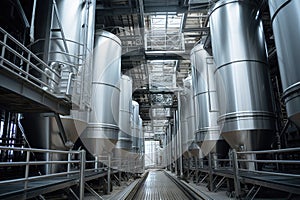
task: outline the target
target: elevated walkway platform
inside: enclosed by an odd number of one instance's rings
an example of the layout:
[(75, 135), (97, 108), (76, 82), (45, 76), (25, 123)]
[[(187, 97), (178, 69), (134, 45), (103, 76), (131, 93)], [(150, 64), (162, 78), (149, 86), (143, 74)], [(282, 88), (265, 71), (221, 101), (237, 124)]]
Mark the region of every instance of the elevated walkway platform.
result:
[(72, 106), (72, 103), (69, 95), (63, 94), (59, 94), (55, 91), (55, 87), (59, 84), (60, 76), (58, 73), (45, 63), (16, 39), (0, 27), (0, 106), (4, 109), (17, 112), (55, 112), (64, 115), (68, 115)]

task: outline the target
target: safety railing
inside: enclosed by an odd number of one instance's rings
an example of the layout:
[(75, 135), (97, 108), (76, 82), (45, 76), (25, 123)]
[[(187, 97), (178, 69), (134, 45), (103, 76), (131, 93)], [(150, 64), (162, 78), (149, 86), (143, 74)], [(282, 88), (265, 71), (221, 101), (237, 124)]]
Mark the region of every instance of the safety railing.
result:
[[(25, 159), (21, 161), (0, 162), (0, 168), (2, 169), (14, 167), (23, 167), (24, 171), (23, 177), (11, 178), (5, 178), (0, 181), (0, 187), (5, 187), (8, 185), (19, 184), (21, 183), (22, 187), (18, 191), (16, 190), (13, 192), (20, 192), (25, 191), (30, 188), (29, 185), (31, 181), (42, 180), (58, 177), (63, 177), (70, 180), (74, 179), (78, 182), (80, 190), (80, 199), (83, 198), (86, 173), (92, 173), (96, 174), (105, 171), (109, 171), (108, 175), (110, 176), (110, 168), (106, 165), (100, 160), (96, 158), (95, 160), (86, 160), (86, 150), (72, 151), (49, 150), (45, 149), (22, 148), (12, 147), (0, 146), (0, 150), (2, 154), (11, 154), (17, 152), (21, 152), (25, 155)], [(41, 166), (45, 172), (37, 172), (37, 167)], [(36, 159), (37, 154), (44, 159)]]
[(13, 74), (19, 78), (43, 90), (54, 89), (48, 86), (53, 84), (56, 86), (60, 83), (57, 81), (61, 78), (60, 74), (59, 74), (39, 58), (35, 54), (30, 51), (21, 43), (3, 29), (0, 26), (0, 68), (3, 69), (7, 72)]
[[(285, 168), (289, 165), (295, 167), (300, 167), (300, 161), (297, 157), (294, 159), (290, 156), (299, 154), (300, 150), (300, 148), (288, 148), (286, 149), (270, 150), (254, 151), (236, 152), (237, 156), (237, 161), (239, 164), (239, 170), (242, 171), (250, 171), (262, 174), (284, 176), (296, 178), (300, 178), (300, 174), (297, 174), (297, 172), (293, 173), (292, 174), (292, 170), (289, 170), (290, 173), (285, 173)], [(265, 165), (267, 164), (272, 165), (273, 167), (272, 171), (263, 170), (263, 166), (261, 165)], [(263, 158), (270, 157), (273, 159), (258, 159), (259, 155), (264, 155)], [(284, 157), (283, 154), (288, 154)], [(242, 165), (243, 168), (241, 168)]]
[(241, 195), (241, 179), (248, 177), (247, 173), (252, 173), (263, 176), (263, 175), (279, 177), (283, 180), (289, 178), (295, 179), (299, 179), (300, 177), (299, 171), (300, 167), (300, 163), (299, 156), (300, 148), (289, 148), (285, 149), (272, 150), (250, 151), (244, 151), (238, 152), (234, 149), (230, 150), (228, 158), (218, 158), (215, 153), (210, 153), (203, 158), (198, 158), (199, 164), (196, 165), (195, 170), (205, 171), (208, 174), (201, 179), (200, 183), (204, 181), (204, 180), (208, 180), (208, 186), (211, 191), (215, 191), (219, 187), (223, 180), (223, 179), (216, 185), (214, 185), (214, 176), (217, 172), (226, 173), (232, 176), (234, 183), (235, 195), (237, 197)]

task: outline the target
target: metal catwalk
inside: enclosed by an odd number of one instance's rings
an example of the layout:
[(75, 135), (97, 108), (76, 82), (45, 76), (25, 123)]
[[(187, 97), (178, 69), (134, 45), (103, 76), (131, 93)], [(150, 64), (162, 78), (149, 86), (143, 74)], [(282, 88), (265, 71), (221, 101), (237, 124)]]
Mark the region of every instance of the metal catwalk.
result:
[(148, 176), (144, 183), (137, 192), (135, 198), (133, 199), (142, 200), (146, 199), (157, 200), (178, 200), (189, 199), (181, 189), (169, 178), (166, 175), (163, 171), (150, 171)]

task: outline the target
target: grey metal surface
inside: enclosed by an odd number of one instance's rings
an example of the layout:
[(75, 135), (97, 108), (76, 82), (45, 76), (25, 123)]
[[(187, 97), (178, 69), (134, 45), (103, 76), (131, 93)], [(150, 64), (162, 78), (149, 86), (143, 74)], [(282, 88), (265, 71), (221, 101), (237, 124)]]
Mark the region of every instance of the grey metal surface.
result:
[(132, 115), (132, 149), (133, 153), (137, 153), (139, 150), (139, 105), (136, 101), (132, 101), (132, 106), (133, 110)]
[(228, 149), (225, 142), (223, 138), (220, 134), (220, 130), (219, 126), (217, 122), (219, 113), (219, 110), (214, 72), (216, 69), (216, 67), (213, 59), (203, 47), (203, 39), (199, 44), (194, 47), (191, 52), (192, 74), (193, 86), (194, 92), (195, 110), (196, 116), (195, 123), (196, 121), (195, 139), (205, 157), (209, 152), (223, 154), (221, 155), (227, 154)]
[(198, 157), (198, 156), (202, 157), (202, 150), (201, 152), (200, 148), (195, 141), (195, 140), (189, 145), (188, 149), (189, 153), (192, 157)]
[(257, 149), (268, 148), (273, 134), (274, 128), (273, 98), (270, 87), (270, 81), (266, 53), (264, 35), (260, 15), (256, 15), (258, 11), (255, 2), (248, 0), (244, 1), (224, 0), (216, 3), (211, 12), (210, 19), (210, 24), (213, 53), (217, 68), (215, 73), (216, 77), (219, 107), (220, 114), (218, 120), (221, 129), (222, 135), (232, 148), (241, 149)]
[[(179, 95), (180, 101), (178, 105), (179, 105), (179, 116), (180, 130), (181, 142), (182, 148), (182, 152), (184, 157), (188, 157), (188, 132), (187, 115), (187, 98), (185, 93), (184, 91)], [(178, 146), (177, 149), (181, 148)], [(177, 145), (180, 145), (179, 142)]]
[(163, 171), (150, 171), (146, 180), (143, 185), (137, 193), (134, 199), (142, 200), (146, 199), (157, 200), (165, 200), (170, 199), (174, 200), (178, 199), (179, 200), (188, 199), (188, 198), (178, 187), (171, 179), (167, 177)]
[[(80, 136), (87, 126), (88, 112), (84, 110), (71, 110), (71, 115), (67, 116), (60, 116), (67, 138), (74, 143), (75, 143), (79, 136)], [(56, 129), (58, 129), (58, 127), (53, 127)]]
[(186, 95), (187, 105), (186, 103), (187, 109), (187, 113), (186, 117), (188, 130), (187, 135), (187, 141), (188, 149), (192, 143), (195, 139), (195, 137), (194, 133), (196, 129), (195, 116), (195, 110), (193, 94), (192, 81), (192, 77), (190, 74), (183, 82)]
[(143, 145), (144, 136), (143, 125), (142, 127), (143, 121), (142, 119), (139, 114), (138, 128), (139, 134), (139, 143), (138, 141), (139, 152), (141, 153), (143, 152), (143, 148), (142, 144)]
[[(70, 73), (73, 73), (76, 77), (83, 69), (81, 68), (90, 68), (89, 58), (87, 59), (91, 52), (93, 47), (94, 21), (95, 17), (95, 5), (96, 1), (94, 0), (87, 2), (80, 0), (69, 0), (59, 1), (48, 0), (41, 2), (37, 2), (37, 9), (35, 21), (35, 41), (32, 45), (33, 51), (43, 59), (47, 63), (61, 63), (61, 76), (59, 91), (63, 93), (67, 92), (67, 84)], [(74, 83), (72, 86), (77, 87)]]
[(95, 35), (94, 61), (92, 86), (91, 109), (90, 117), (88, 125), (85, 131), (82, 133), (81, 138), (84, 144), (90, 152), (95, 155), (100, 155), (110, 153), (115, 146), (118, 139), (118, 134), (119, 130), (118, 126), (119, 118), (119, 106), (120, 90), (119, 85), (121, 74), (121, 44), (119, 39), (114, 35), (105, 31), (98, 31)]
[[(50, 149), (61, 150), (68, 150), (59, 134), (59, 130), (54, 127), (57, 127), (57, 120), (53, 117), (49, 117), (39, 113), (24, 113), (21, 122), (25, 132), (28, 141), (32, 148)], [(66, 167), (62, 165), (56, 164), (50, 165), (44, 165), (40, 167), (40, 171), (42, 174), (46, 174), (65, 171)], [(68, 155), (52, 153), (47, 156), (46, 154), (41, 155), (37, 154), (36, 160), (47, 160), (45, 161), (51, 160), (55, 161), (66, 160), (67, 156)], [(34, 126), (33, 124), (34, 121)]]
[[(1, 50), (0, 60), (1, 72), (0, 76), (1, 99), (1, 103), (5, 104), (5, 109), (18, 112), (34, 111), (35, 112), (42, 111), (47, 112), (51, 110), (63, 114), (69, 114), (69, 110), (71, 105), (69, 97), (48, 91), (47, 88), (58, 84), (59, 74), (55, 73), (53, 69), (26, 47), (10, 34), (0, 27), (0, 34), (1, 42), (0, 46)], [(54, 76), (50, 76), (47, 72), (51, 72)]]
[(299, 11), (300, 5), (300, 1), (294, 0), (291, 1), (287, 0), (269, 0), (269, 5), (276, 47), (279, 66), (281, 78), (283, 89), (283, 97), (286, 104), (287, 113), (289, 118), (300, 127), (300, 69), (298, 66), (300, 62), (300, 58), (298, 52), (300, 52), (300, 43), (299, 39), (300, 29), (300, 16)]
[(178, 104), (180, 108), (179, 112), (180, 126), (181, 140), (182, 150), (183, 156), (187, 157), (190, 156), (189, 148), (191, 144), (194, 140), (195, 139), (194, 135), (195, 127), (195, 117), (194, 104), (193, 93), (192, 84), (192, 80), (191, 76), (189, 76), (183, 80), (183, 90), (181, 94), (180, 95), (180, 103)]
[(115, 156), (118, 157), (126, 157), (126, 153), (127, 155), (132, 147), (131, 125), (132, 105), (132, 80), (129, 76), (123, 75), (121, 76), (120, 89), (120, 103), (119, 124), (119, 129), (118, 141), (114, 150)]

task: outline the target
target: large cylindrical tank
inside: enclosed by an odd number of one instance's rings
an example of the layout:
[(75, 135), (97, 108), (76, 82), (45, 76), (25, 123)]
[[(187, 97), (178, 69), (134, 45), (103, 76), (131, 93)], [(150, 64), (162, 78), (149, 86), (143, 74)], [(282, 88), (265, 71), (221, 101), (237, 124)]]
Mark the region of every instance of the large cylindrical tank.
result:
[[(77, 75), (89, 59), (88, 57), (93, 47), (93, 37), (91, 37), (94, 33), (95, 5), (96, 0), (89, 1), (75, 0), (61, 0), (57, 1), (45, 0), (42, 2), (37, 1), (37, 5), (34, 26), (34, 43), (31, 45), (32, 51), (42, 58), (46, 63), (60, 63), (60, 73), (61, 77), (59, 85), (59, 91), (55, 92), (66, 93), (70, 73)], [(72, 87), (77, 87), (73, 83)]]
[(126, 156), (130, 151), (132, 147), (132, 141), (131, 126), (132, 104), (132, 80), (129, 76), (123, 75), (121, 76), (120, 93), (120, 102), (119, 123), (119, 129), (118, 141), (114, 150), (114, 153), (117, 158), (126, 158)]
[(213, 54), (217, 68), (215, 73), (217, 84), (218, 100), (220, 108), (220, 115), (218, 119), (222, 134), (226, 141), (234, 148), (241, 150), (256, 150), (270, 147), (275, 126), (275, 121), (273, 109), (273, 97), (271, 89), (263, 29), (261, 19), (257, 7), (257, 1), (245, 0), (223, 0), (217, 2), (212, 9), (209, 18)]
[(300, 1), (296, 0), (269, 0), (269, 5), (276, 47), (283, 90), (283, 98), (285, 102), (288, 116), (299, 128), (300, 126), (300, 67), (299, 69), (300, 58), (299, 54), (300, 50), (300, 42), (299, 38), (300, 32)]
[(216, 87), (214, 72), (216, 68), (213, 57), (209, 55), (207, 51), (203, 47), (203, 39), (191, 51), (191, 58), (193, 87), (193, 91), (194, 97), (196, 118), (195, 119), (196, 127), (195, 134), (195, 138), (196, 142), (199, 146), (204, 156), (207, 156), (208, 152), (216, 153), (220, 156), (226, 155), (228, 150), (227, 144), (224, 140), (220, 134), (220, 129), (217, 120), (218, 120), (219, 110)]
[(140, 173), (140, 174), (144, 172), (144, 136), (143, 125), (142, 127), (143, 121), (142, 119), (139, 114), (139, 122), (138, 126), (139, 136), (138, 149), (139, 147), (138, 154), (139, 154), (138, 159), (137, 166), (138, 164), (137, 168), (138, 166), (136, 173)]
[[(179, 107), (179, 117), (180, 129), (181, 143), (182, 153), (184, 157), (188, 157), (188, 132), (187, 115), (187, 98), (184, 90), (180, 93), (179, 98), (180, 98)], [(179, 143), (177, 144), (180, 145)], [(179, 150), (179, 146), (178, 147)]]
[(119, 110), (120, 88), (119, 84), (121, 76), (121, 41), (116, 36), (109, 32), (100, 30), (95, 33), (94, 55), (93, 66), (92, 92), (91, 103), (91, 110), (89, 122), (87, 128), (81, 136), (81, 139), (88, 150), (95, 155), (102, 155), (111, 152), (117, 142), (119, 129), (118, 125), (119, 119)]
[(136, 101), (132, 101), (132, 109), (133, 107), (132, 116), (132, 126), (131, 124), (132, 132), (132, 152), (134, 153), (138, 153), (139, 149), (139, 105)]
[(193, 94), (192, 81), (192, 76), (190, 75), (185, 79), (184, 79), (183, 83), (186, 96), (186, 111), (187, 131), (187, 143), (189, 154), (191, 154), (195, 150), (197, 151), (192, 144), (195, 140), (195, 132), (196, 128), (195, 119), (195, 110)]
[(34, 40), (30, 47), (32, 51), (52, 67), (61, 76), (61, 80), (49, 70), (47, 72), (51, 77), (55, 76), (59, 84), (49, 80), (48, 85), (45, 89), (55, 93), (66, 93), (69, 80), (71, 88), (68, 91), (74, 105), (69, 116), (61, 116), (61, 120), (63, 124), (65, 133), (70, 141), (75, 142), (87, 126), (88, 114), (88, 109), (90, 105), (90, 99), (92, 58), (92, 53), (94, 41), (94, 31), (96, 4), (96, 0), (87, 1), (77, 0), (62, 0), (58, 1), (46, 0), (41, 1), (37, 1), (34, 22), (32, 25), (33, 31), (30, 35)]
[(139, 140), (138, 144), (139, 152), (141, 155), (143, 151), (142, 145), (143, 147), (143, 142), (144, 136), (143, 127), (142, 125), (143, 121), (141, 117), (140, 116), (139, 114), (138, 128), (139, 134)]

